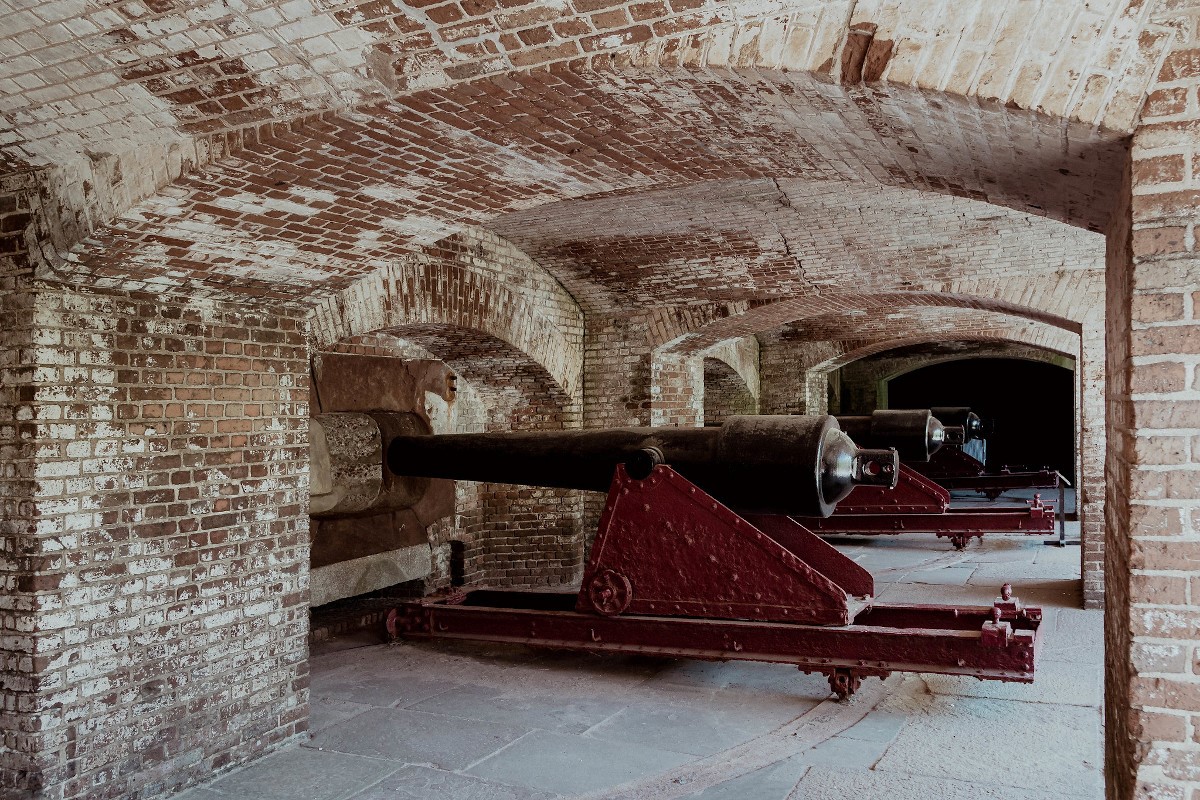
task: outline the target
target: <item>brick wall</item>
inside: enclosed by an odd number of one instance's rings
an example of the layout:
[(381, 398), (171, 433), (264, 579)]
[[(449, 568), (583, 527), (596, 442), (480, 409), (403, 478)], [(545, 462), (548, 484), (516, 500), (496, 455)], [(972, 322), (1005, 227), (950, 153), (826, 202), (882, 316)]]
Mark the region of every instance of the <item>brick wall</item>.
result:
[(1163, 65), (1132, 143), (1132, 205), (1123, 209), (1110, 233), (1108, 326), (1107, 621), (1107, 766), (1110, 798), (1200, 798), (1200, 655), (1197, 649), (1200, 597), (1200, 422), (1200, 294), (1200, 254), (1196, 246), (1200, 166), (1195, 159), (1195, 130), (1200, 117), (1200, 8), (1190, 2), (1163, 4), (1164, 22), (1177, 30), (1177, 43)]
[[(1131, 300), (1130, 204), (1128, 200), (1115, 210), (1113, 226), (1109, 233), (1107, 278), (1108, 284), (1106, 355), (1106, 409), (1107, 437), (1105, 529), (1106, 533), (1105, 596), (1105, 662), (1106, 784), (1109, 800), (1126, 800), (1133, 797), (1139, 758), (1137, 742), (1140, 735), (1137, 713), (1132, 707), (1131, 684), (1134, 672), (1131, 647), (1131, 524), (1141, 517), (1147, 517), (1152, 527), (1181, 533), (1182, 527), (1152, 508), (1135, 515), (1131, 506), (1131, 455), (1135, 422), (1130, 398)], [(1176, 724), (1176, 742), (1186, 737), (1186, 721), (1169, 717), (1163, 721)]]
[(297, 311), (169, 301), (150, 296), (94, 294), (42, 287), (33, 296), (33, 345), (23, 353), (33, 374), (26, 399), (37, 453), (32, 496), (37, 534), (26, 539), (22, 576), (38, 614), (21, 647), (33, 643), (31, 712), (23, 724), (35, 726), (46, 798), (112, 798), (151, 795), (262, 753), (302, 733), (306, 725), (307, 359), (302, 315)]
[(1105, 379), (1106, 363), (1104, 327), (1098, 320), (1090, 319), (1081, 332), (1076, 369), (1076, 410), (1078, 429), (1077, 443), (1076, 498), (1081, 534), (1081, 574), (1083, 582), (1083, 599), (1085, 608), (1104, 608), (1106, 468), (1107, 445)]

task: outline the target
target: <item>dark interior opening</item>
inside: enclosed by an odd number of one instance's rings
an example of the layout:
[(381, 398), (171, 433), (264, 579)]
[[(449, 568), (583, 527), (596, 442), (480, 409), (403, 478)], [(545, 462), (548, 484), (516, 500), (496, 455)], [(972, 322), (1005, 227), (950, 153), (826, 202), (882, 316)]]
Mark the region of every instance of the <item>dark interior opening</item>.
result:
[(981, 417), (994, 420), (994, 432), (988, 439), (986, 464), (990, 472), (1005, 466), (1051, 467), (1073, 482), (1076, 430), (1074, 400), (1074, 375), (1072, 370), (1051, 364), (1016, 359), (974, 358), (943, 363), (917, 369), (888, 381), (888, 407), (896, 409), (941, 406), (969, 406)]
[(465, 583), (465, 554), (466, 550), (465, 543), (460, 540), (451, 540), (450, 545), (450, 559), (449, 564), (451, 584), (452, 587), (462, 587)]

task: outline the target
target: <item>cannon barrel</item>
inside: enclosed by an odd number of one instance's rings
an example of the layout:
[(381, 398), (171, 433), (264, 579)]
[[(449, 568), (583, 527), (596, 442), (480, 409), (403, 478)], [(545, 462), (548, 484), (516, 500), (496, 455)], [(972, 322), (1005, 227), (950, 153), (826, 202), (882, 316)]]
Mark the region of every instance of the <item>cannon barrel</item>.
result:
[(925, 462), (946, 442), (946, 427), (928, 410), (877, 410), (868, 416), (836, 416), (839, 426), (857, 445), (874, 448), (896, 448), (902, 461)]
[(969, 407), (936, 407), (929, 410), (945, 426), (961, 426), (963, 430), (962, 441), (947, 443), (960, 444), (974, 440), (986, 438), (987, 434), (984, 423), (979, 416), (972, 412)]
[(467, 480), (601, 491), (608, 490), (617, 464), (625, 464), (632, 478), (646, 477), (657, 463), (666, 464), (723, 503), (741, 512), (828, 517), (835, 504), (859, 484), (895, 487), (899, 465), (895, 451), (858, 448), (830, 416), (733, 416), (718, 428), (642, 428), (396, 436), (387, 449), (387, 466), (396, 475)]

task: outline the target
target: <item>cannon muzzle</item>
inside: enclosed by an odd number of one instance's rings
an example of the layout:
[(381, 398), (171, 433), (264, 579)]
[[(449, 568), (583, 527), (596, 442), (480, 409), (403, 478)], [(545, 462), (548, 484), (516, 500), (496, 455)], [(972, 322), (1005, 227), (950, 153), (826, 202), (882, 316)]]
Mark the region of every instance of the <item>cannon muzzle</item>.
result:
[(830, 416), (762, 416), (733, 416), (718, 428), (640, 428), (396, 436), (387, 449), (387, 466), (396, 475), (517, 484), (543, 487), (607, 491), (618, 464), (624, 464), (631, 477), (643, 478), (659, 463), (666, 464), (721, 502), (741, 512), (825, 517), (857, 485), (895, 486), (900, 465), (895, 450), (859, 448)]
[(964, 444), (969, 441), (987, 438), (988, 432), (982, 419), (967, 407), (937, 407), (929, 410), (944, 426), (960, 426), (963, 430), (961, 441), (946, 441), (950, 444)]
[(907, 462), (926, 462), (946, 441), (946, 430), (942, 423), (927, 410), (877, 410), (868, 416), (836, 416), (840, 427), (857, 445), (874, 448), (894, 448), (898, 451), (900, 459)]

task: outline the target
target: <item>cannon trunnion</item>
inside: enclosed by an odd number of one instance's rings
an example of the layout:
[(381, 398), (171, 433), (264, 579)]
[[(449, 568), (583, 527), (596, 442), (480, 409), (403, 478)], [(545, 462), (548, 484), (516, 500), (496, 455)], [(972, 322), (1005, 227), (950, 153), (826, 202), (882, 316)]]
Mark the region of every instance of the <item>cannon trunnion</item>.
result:
[[(991, 607), (902, 606), (875, 604), (872, 575), (787, 515), (769, 510), (829, 506), (856, 485), (891, 485), (896, 478), (883, 468), (895, 464), (895, 453), (855, 449), (830, 418), (787, 417), (808, 434), (791, 453), (771, 446), (768, 439), (726, 423), (721, 429), (633, 429), (545, 434), (499, 434), (398, 438), (389, 449), (389, 467), (399, 473), (410, 463), (419, 475), (592, 488), (601, 462), (611, 464), (607, 500), (578, 592), (474, 588), (402, 603), (387, 615), (389, 636), (514, 642), (549, 648), (665, 655), (713, 660), (749, 660), (787, 663), (828, 676), (832, 692), (843, 698), (853, 693), (863, 677), (908, 671), (966, 675), (1005, 681), (1032, 682), (1040, 609), (1023, 607), (1006, 587)], [(718, 466), (705, 461), (747, 433), (740, 443), (752, 452), (727, 451), (750, 475), (731, 488), (720, 483)], [(495, 470), (505, 463), (505, 439), (511, 439), (514, 456), (507, 476)], [(755, 481), (762, 495), (790, 486), (791, 498), (754, 497)], [(550, 459), (562, 469), (538, 472), (541, 459)], [(695, 434), (726, 431), (724, 442)], [(423, 450), (412, 438), (432, 440)], [(474, 445), (480, 445), (481, 459), (471, 457)]]

